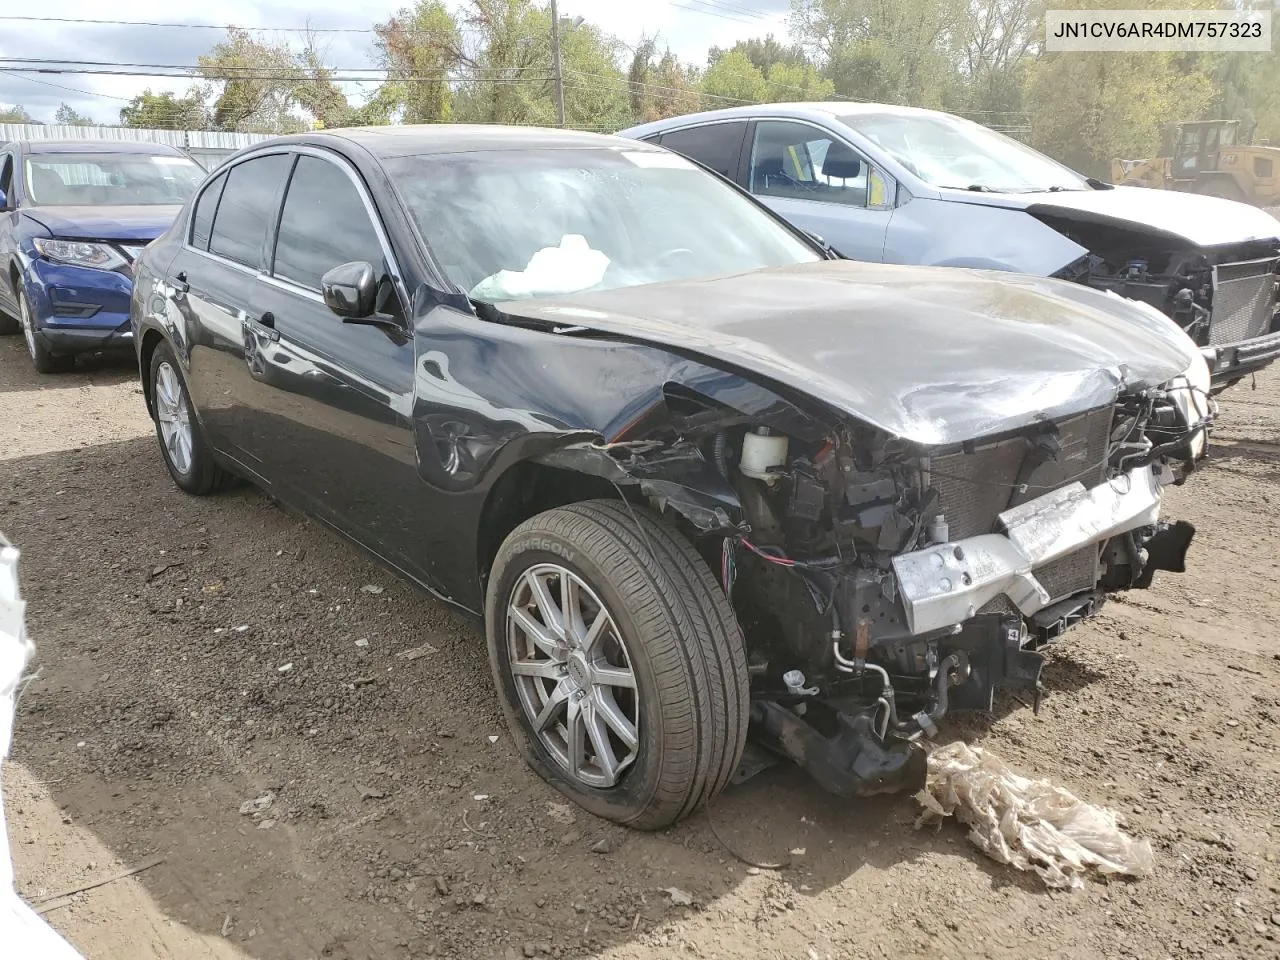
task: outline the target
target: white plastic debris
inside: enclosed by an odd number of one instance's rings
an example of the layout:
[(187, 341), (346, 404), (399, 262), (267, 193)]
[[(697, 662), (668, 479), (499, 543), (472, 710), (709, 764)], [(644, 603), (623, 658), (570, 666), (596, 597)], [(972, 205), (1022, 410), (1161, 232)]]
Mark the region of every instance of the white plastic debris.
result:
[(363, 592), (373, 595), (379, 595), (383, 593), (385, 588), (379, 585), (373, 584), (365, 584), (359, 589)]
[(366, 638), (360, 638), (355, 641), (355, 645), (361, 648), (368, 647), (370, 641)]
[[(17, 568), (20, 553), (0, 534), (0, 762), (8, 758), (13, 727), (15, 705), (23, 673), (35, 649), (24, 631), (25, 604), (20, 595)], [(16, 894), (4, 812), (3, 794), (0, 790), (0, 936), (1, 954), (6, 957), (39, 958), (43, 960), (84, 960), (80, 955)]]
[(662, 889), (669, 897), (672, 904), (678, 906), (690, 906), (693, 902), (693, 896), (688, 892), (676, 887), (669, 887)]
[(489, 735), (487, 738), (490, 744), (496, 744), (500, 738), (497, 735)]
[(286, 673), (292, 670), (294, 666), (292, 662), (283, 664), (277, 667), (277, 671), (280, 673)]
[(480, 281), (471, 291), (471, 296), (478, 299), (498, 300), (572, 293), (588, 289), (600, 283), (611, 261), (603, 252), (591, 248), (584, 236), (577, 234), (563, 235), (558, 246), (543, 247), (534, 253), (523, 271), (502, 270)]
[(1135, 840), (1119, 828), (1115, 812), (1089, 804), (1046, 780), (1032, 780), (1019, 775), (984, 749), (957, 742), (936, 749), (929, 757), (929, 782), (916, 798), (925, 807), (916, 825), (937, 824), (952, 814), (969, 828), (969, 839), (990, 858), (1023, 870), (1034, 870), (1050, 888), (1079, 889), (1090, 867), (1103, 874), (1148, 875), (1154, 870), (1154, 856), (1148, 840)]

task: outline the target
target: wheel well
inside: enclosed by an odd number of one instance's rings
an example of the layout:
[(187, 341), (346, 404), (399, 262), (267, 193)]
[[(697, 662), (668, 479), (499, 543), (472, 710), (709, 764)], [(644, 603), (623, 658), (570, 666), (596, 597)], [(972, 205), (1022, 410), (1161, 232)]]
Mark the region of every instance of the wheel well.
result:
[(139, 374), (148, 411), (154, 415), (151, 378), (148, 374), (154, 352), (163, 339), (161, 335), (155, 330), (147, 330), (143, 336), (139, 357)]
[(491, 488), (481, 515), (477, 541), (478, 575), (482, 593), (493, 561), (502, 543), (517, 526), (534, 515), (556, 507), (591, 499), (618, 499), (619, 491), (612, 483), (601, 477), (545, 465), (531, 461), (523, 461), (509, 468)]

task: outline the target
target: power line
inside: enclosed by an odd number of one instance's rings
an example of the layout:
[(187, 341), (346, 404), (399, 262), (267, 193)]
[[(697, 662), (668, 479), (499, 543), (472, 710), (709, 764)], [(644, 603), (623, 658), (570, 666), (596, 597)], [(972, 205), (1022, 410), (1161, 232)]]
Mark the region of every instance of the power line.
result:
[[(231, 25), (100, 19), (27, 16), (7, 16), (0, 16), (0, 21), (12, 21), (121, 26), (136, 26), (170, 28), (228, 30)], [(376, 32), (373, 28), (338, 28), (334, 27), (318, 28), (303, 26), (295, 27), (235, 27), (248, 32), (289, 32), (370, 34)]]
[(759, 12), (715, 3), (710, 0), (683, 0), (688, 4), (697, 4), (687, 6), (677, 2), (670, 5), (675, 9), (712, 16), (729, 21), (752, 25), (767, 22), (767, 18)]
[(85, 95), (111, 99), (123, 102), (132, 102), (130, 98), (124, 98), (95, 92), (74, 87), (71, 87), (34, 77), (27, 76), (19, 73), (11, 74), (19, 79), (52, 87), (66, 91)]
[(0, 74), (23, 75), (33, 73), (56, 75), (75, 75), (129, 77), (148, 77), (181, 80), (209, 80), (215, 82), (254, 81), (286, 81), (311, 82), (320, 79), (335, 83), (423, 82), (428, 83), (496, 83), (546, 82), (555, 79), (550, 76), (479, 76), (448, 74), (383, 77), (331, 74), (322, 78), (307, 75), (304, 71), (267, 73), (239, 73), (229, 76), (209, 76), (194, 72), (165, 72), (153, 70), (112, 70), (99, 68), (17, 67), (0, 66)]
[[(350, 73), (369, 72), (384, 73), (393, 68), (374, 66), (323, 66), (316, 68), (306, 66), (276, 67), (257, 65), (240, 66), (236, 65), (172, 64), (114, 61), (73, 60), (60, 58), (34, 58), (0, 57), (0, 67), (12, 67), (17, 70), (19, 65), (33, 64), (41, 66), (48, 65), (60, 68), (77, 69), (83, 67), (110, 67), (114, 68), (133, 67), (158, 70), (231, 72), (238, 71), (249, 73), (284, 73), (290, 71), (306, 71), (316, 69), (336, 73)], [(477, 67), (469, 69), (479, 72), (509, 74), (516, 72), (546, 68), (536, 65), (517, 67)]]

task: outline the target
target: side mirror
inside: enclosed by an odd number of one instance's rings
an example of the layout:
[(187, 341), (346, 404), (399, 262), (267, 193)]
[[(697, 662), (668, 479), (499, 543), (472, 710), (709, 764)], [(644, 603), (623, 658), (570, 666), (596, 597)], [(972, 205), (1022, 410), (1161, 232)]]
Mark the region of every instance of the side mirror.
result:
[(335, 267), (326, 272), (321, 279), (322, 294), (326, 305), (337, 315), (345, 320), (357, 321), (367, 318), (374, 313), (376, 304), (377, 284), (373, 266), (367, 262), (348, 262)]

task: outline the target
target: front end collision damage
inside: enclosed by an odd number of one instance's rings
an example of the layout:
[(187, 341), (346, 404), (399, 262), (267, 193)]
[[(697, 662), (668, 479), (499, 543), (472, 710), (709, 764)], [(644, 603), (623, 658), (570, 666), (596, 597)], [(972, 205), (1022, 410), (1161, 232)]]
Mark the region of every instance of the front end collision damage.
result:
[[(795, 761), (831, 790), (854, 795), (918, 787), (924, 770), (919, 744), (950, 710), (991, 710), (997, 689), (1038, 696), (1041, 646), (1098, 609), (1107, 591), (1146, 586), (1156, 569), (1180, 570), (1191, 530), (1158, 520), (1159, 490), (1181, 479), (1202, 453), (1213, 412), (1206, 362), (1188, 337), (1157, 312), (1076, 284), (957, 270), (921, 270), (831, 261), (734, 277), (658, 284), (545, 300), (487, 304), (479, 312), (485, 336), (451, 327), (476, 321), (453, 311), (435, 311), (418, 360), (413, 413), (420, 475), (439, 490), (488, 490), (483, 516), (504, 515), (499, 531), (562, 501), (616, 496), (664, 515), (689, 537), (729, 597), (746, 640), (755, 748), (743, 772), (764, 756)], [(916, 559), (927, 569), (940, 551), (957, 564), (950, 572), (955, 597), (934, 596), (904, 573)]]
[[(1211, 420), (1211, 403), (1179, 403), (1189, 381), (1177, 377), (1161, 388), (1146, 388), (1057, 423), (1040, 423), (997, 437), (940, 449), (903, 441), (833, 410), (813, 419), (801, 440), (727, 406), (674, 388), (624, 436), (571, 442), (536, 457), (541, 464), (605, 479), (630, 500), (648, 504), (681, 525), (719, 575), (746, 635), (752, 686), (751, 727), (755, 744), (806, 769), (824, 788), (846, 797), (920, 788), (925, 780), (924, 754), (919, 745), (950, 710), (991, 710), (997, 690), (1026, 694), (1039, 709), (1040, 646), (1098, 610), (1108, 590), (1148, 586), (1156, 570), (1182, 571), (1192, 528), (1160, 521), (1161, 491), (1192, 468)], [(973, 497), (952, 479), (969, 458), (997, 495)]]

